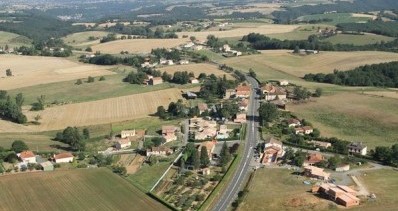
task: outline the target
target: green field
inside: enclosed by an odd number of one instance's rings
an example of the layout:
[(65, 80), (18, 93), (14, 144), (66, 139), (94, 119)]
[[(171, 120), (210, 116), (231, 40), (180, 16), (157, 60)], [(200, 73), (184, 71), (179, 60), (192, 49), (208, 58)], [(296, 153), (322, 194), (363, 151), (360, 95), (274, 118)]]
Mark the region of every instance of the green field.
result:
[(160, 178), (164, 173), (171, 163), (169, 162), (160, 162), (151, 166), (147, 164), (142, 166), (139, 170), (139, 171), (132, 175), (128, 176), (128, 180), (136, 184), (144, 190), (142, 191), (147, 191), (149, 192), (150, 190)]
[[(109, 34), (109, 32), (101, 31), (85, 31), (87, 32), (82, 32), (71, 34), (63, 38), (64, 42), (69, 45), (76, 46), (84, 46), (92, 44), (99, 43), (99, 39)], [(92, 36), (96, 39), (94, 40), (89, 40), (89, 37)]]
[(175, 87), (179, 87), (183, 88), (189, 85), (182, 86), (166, 83), (154, 86), (147, 86), (127, 83), (122, 81), (128, 73), (119, 73), (114, 75), (105, 76), (106, 80), (104, 81), (98, 81), (99, 77), (96, 77), (94, 83), (85, 83), (86, 79), (81, 79), (84, 83), (80, 85), (76, 85), (76, 80), (44, 84), (7, 91), (13, 96), (22, 92), (25, 98), (24, 104), (29, 105), (37, 101), (37, 97), (45, 94), (47, 103), (53, 103), (54, 101), (63, 102), (70, 102), (74, 103), (92, 101), (129, 95), (160, 90)]
[(239, 207), (239, 210), (324, 210), (328, 205), (328, 201), (319, 198), (308, 192), (312, 188), (303, 184), (304, 177), (293, 175), (293, 171), (285, 169), (258, 169), (255, 173), (254, 177), (249, 185), (248, 193)]
[(362, 200), (362, 205), (357, 208), (352, 209), (355, 210), (367, 211), (380, 210), (395, 210), (398, 206), (398, 171), (394, 170), (378, 170), (376, 171), (366, 171), (366, 176), (359, 177), (370, 193), (374, 193), (378, 199), (374, 200), (365, 201), (367, 200)]
[(340, 34), (333, 36), (323, 40), (324, 41), (330, 42), (334, 44), (344, 44), (363, 45), (379, 43), (383, 41), (384, 42), (389, 42), (394, 40), (395, 38), (379, 35), (368, 34), (362, 35), (361, 35)]
[(46, 132), (42, 133), (2, 133), (0, 136), (0, 146), (4, 148), (10, 148), (13, 141), (16, 140), (21, 140), (25, 142), (31, 150), (49, 151), (53, 151), (55, 149), (50, 145), (55, 145), (66, 146), (66, 145), (60, 142), (55, 141), (51, 140), (55, 137), (55, 133), (49, 132)]
[(300, 17), (297, 19), (306, 21), (313, 20), (317, 20), (326, 18), (328, 19), (332, 19), (332, 21), (330, 22), (324, 22), (324, 24), (332, 25), (336, 25), (340, 23), (366, 22), (372, 18), (366, 17), (355, 17), (350, 13), (332, 13), (330, 14), (322, 14), (308, 15)]
[(2, 176), (0, 179), (0, 197), (3, 201), (0, 204), (0, 210), (66, 210), (64, 211), (74, 210), (168, 210), (164, 206), (150, 198), (125, 180), (106, 169), (101, 168), (99, 169), (80, 169), (69, 171), (59, 171), (51, 172), (29, 173), (16, 175)]
[(12, 33), (0, 31), (0, 47), (5, 47), (3, 46), (8, 45), (11, 49), (15, 47), (19, 47), (23, 45), (27, 46), (31, 45), (31, 43), (32, 41), (28, 38), (27, 37)]

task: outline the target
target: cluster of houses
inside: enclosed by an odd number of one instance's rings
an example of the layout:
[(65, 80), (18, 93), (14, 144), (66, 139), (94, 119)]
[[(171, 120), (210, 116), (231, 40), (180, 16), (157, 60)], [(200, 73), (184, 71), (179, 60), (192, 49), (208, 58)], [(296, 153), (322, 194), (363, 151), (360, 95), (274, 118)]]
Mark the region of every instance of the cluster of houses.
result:
[(294, 133), (297, 135), (308, 135), (312, 133), (313, 133), (313, 128), (310, 126), (302, 126), (302, 124), (300, 120), (293, 118), (291, 118), (287, 120), (287, 123), (290, 128), (294, 128)]
[(232, 132), (232, 129), (228, 129), (227, 125), (218, 125), (216, 121), (203, 119), (203, 118), (194, 117), (190, 119), (189, 120), (189, 133), (191, 137), (195, 140), (199, 140), (216, 139), (226, 139), (230, 137), (230, 133)]
[(153, 68), (160, 65), (165, 66), (170, 66), (178, 64), (181, 65), (185, 65), (189, 64), (189, 60), (181, 60), (177, 62), (177, 63), (170, 59), (166, 59), (162, 58), (158, 61), (160, 62), (149, 63), (151, 62), (148, 60), (141, 64), (141, 67), (145, 68)]
[(114, 145), (116, 150), (120, 150), (130, 148), (133, 139), (137, 140), (139, 138), (144, 136), (146, 131), (144, 130), (124, 130), (120, 132), (120, 137), (115, 137), (114, 140), (115, 145)]
[(240, 113), (236, 114), (234, 121), (236, 123), (246, 123), (248, 107), (249, 105), (249, 99), (251, 92), (251, 87), (244, 84), (238, 86), (234, 89), (227, 89), (224, 96), (224, 99), (231, 99), (235, 98), (239, 99), (238, 105), (239, 107)]
[(183, 49), (190, 50), (198, 51), (203, 49), (204, 47), (204, 45), (202, 43), (198, 42), (190, 42), (182, 46)]
[(234, 50), (232, 50), (230, 46), (228, 44), (224, 44), (219, 50), (223, 52), (224, 52), (223, 55), (224, 56), (228, 57), (231, 56), (241, 56), (242, 54), (242, 52)]
[(32, 151), (21, 151), (23, 152), (17, 154), (18, 157), (20, 161), (19, 165), (18, 163), (19, 168), (27, 167), (29, 163), (30, 164), (39, 164), (41, 167), (43, 171), (50, 171), (54, 170), (54, 163), (68, 163), (73, 162), (74, 158), (73, 154), (66, 152), (55, 154), (49, 159), (44, 159), (40, 156), (39, 155), (35, 155)]

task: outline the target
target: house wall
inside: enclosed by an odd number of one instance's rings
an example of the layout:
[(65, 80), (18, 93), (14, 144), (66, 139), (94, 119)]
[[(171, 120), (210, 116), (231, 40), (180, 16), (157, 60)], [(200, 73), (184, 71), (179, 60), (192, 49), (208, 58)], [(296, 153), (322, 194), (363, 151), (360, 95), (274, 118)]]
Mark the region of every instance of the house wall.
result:
[(36, 157), (30, 157), (32, 158), (27, 158), (21, 159), (26, 163), (36, 163)]
[(66, 158), (56, 159), (56, 163), (66, 163), (73, 162), (73, 157), (69, 157), (71, 158)]

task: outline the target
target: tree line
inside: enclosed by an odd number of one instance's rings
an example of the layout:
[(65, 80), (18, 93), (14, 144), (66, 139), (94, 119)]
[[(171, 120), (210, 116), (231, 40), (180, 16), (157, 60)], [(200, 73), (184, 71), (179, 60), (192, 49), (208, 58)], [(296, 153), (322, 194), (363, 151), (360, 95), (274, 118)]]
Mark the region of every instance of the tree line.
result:
[(8, 95), (7, 91), (1, 90), (0, 91), (0, 117), (7, 120), (20, 124), (23, 124), (27, 122), (27, 118), (22, 112), (22, 107), (24, 99), (21, 93), (18, 94), (14, 99), (9, 95)]
[(398, 88), (398, 62), (388, 62), (390, 63), (385, 63), (361, 66), (349, 71), (340, 71), (336, 70), (332, 73), (326, 74), (322, 73), (314, 74), (311, 73), (304, 76), (304, 80), (311, 81), (327, 83), (350, 86), (368, 86), (387, 87), (391, 87)]
[(85, 150), (86, 140), (90, 138), (90, 133), (88, 129), (86, 128), (81, 131), (78, 128), (74, 127), (66, 127), (62, 132), (58, 132), (56, 135), (55, 140), (62, 142), (69, 145), (70, 146), (72, 150), (80, 151), (84, 151)]

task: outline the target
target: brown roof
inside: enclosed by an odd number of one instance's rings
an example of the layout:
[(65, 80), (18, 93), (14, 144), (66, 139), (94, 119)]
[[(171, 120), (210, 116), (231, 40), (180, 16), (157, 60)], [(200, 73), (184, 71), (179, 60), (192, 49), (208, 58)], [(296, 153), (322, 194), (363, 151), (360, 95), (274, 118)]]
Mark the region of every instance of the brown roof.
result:
[(174, 133), (176, 131), (176, 127), (172, 125), (164, 125), (166, 126), (162, 126), (162, 133)]
[(261, 87), (261, 89), (262, 91), (273, 92), (275, 91), (275, 87), (271, 84), (265, 84), (265, 85)]
[(201, 111), (209, 110), (208, 109), (208, 105), (205, 103), (199, 103), (198, 105), (198, 109)]
[(129, 138), (120, 139), (122, 138), (116, 140), (116, 142), (120, 144), (127, 144), (131, 141), (130, 140)]
[(65, 153), (60, 153), (56, 155), (54, 155), (54, 159), (60, 159), (73, 157), (73, 155), (72, 154), (68, 152), (63, 152)]
[(246, 92), (250, 91), (250, 87), (245, 85), (239, 85), (236, 89), (236, 91), (242, 92)]
[(299, 124), (300, 122), (300, 120), (292, 118), (291, 118), (287, 120), (288, 124)]
[(248, 99), (244, 99), (240, 101), (239, 104), (240, 106), (247, 107), (249, 103), (249, 100)]
[(19, 157), (22, 158), (22, 159), (35, 157), (35, 154), (31, 151), (24, 151), (20, 153)]
[(154, 77), (150, 80), (155, 81), (161, 81), (164, 80), (160, 77)]
[(211, 151), (216, 144), (216, 141), (214, 140), (212, 141), (206, 141), (201, 143), (199, 147), (199, 151), (203, 145), (204, 146), (205, 146), (208, 151)]
[(309, 163), (313, 164), (318, 163), (324, 160), (324, 157), (319, 153), (311, 153), (307, 158), (306, 162)]

